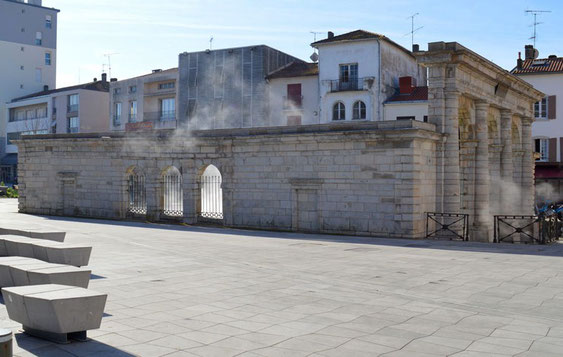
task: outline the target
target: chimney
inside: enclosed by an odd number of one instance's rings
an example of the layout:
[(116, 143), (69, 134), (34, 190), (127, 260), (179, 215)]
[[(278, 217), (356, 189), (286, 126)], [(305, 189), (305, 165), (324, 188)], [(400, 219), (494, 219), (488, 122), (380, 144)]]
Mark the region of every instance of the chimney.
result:
[(102, 73), (102, 82), (105, 82), (103, 83), (107, 82), (107, 75), (106, 73)]
[(93, 82), (97, 82), (97, 77), (94, 77), (93, 80)]
[(112, 78), (111, 77), (110, 82), (117, 82), (117, 78)]
[(162, 69), (156, 69), (152, 70), (152, 73), (157, 73), (162, 72)]
[(548, 59), (556, 59), (557, 57), (557, 55), (550, 55), (549, 54)]
[(518, 52), (517, 67), (518, 70), (521, 70), (522, 68), (523, 62), (521, 58), (521, 52)]
[(415, 87), (416, 87), (416, 79), (410, 76), (406, 76), (404, 77), (400, 77), (399, 80), (399, 93), (402, 94), (409, 94), (413, 92)]
[(49, 86), (48, 85), (44, 85), (43, 88), (44, 91), (48, 91), (49, 90)]
[(531, 59), (533, 60), (535, 56), (534, 55), (535, 50), (533, 46), (534, 45), (526, 45), (525, 48), (525, 60), (529, 60)]
[(334, 33), (332, 31), (328, 31), (328, 39), (332, 39), (334, 37)]
[(419, 44), (413, 44), (412, 47), (412, 52), (418, 52), (420, 51), (419, 46)]

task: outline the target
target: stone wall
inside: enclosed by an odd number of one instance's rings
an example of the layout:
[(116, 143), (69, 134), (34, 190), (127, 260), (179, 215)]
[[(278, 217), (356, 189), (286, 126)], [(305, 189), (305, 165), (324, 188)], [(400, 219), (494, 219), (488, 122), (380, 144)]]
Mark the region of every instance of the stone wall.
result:
[(339, 124), (278, 128), (221, 130), (188, 133), (167, 131), (158, 133), (96, 135), (72, 134), (29, 137), (19, 141), (21, 194), (19, 209), (24, 213), (127, 219), (127, 172), (134, 166), (146, 175), (147, 205), (147, 219), (158, 220), (163, 218), (160, 194), (162, 172), (171, 166), (178, 168), (182, 174), (184, 213), (182, 218), (185, 223), (195, 223), (199, 220), (200, 176), (207, 165), (214, 164), (222, 174), (224, 226), (395, 237), (421, 238), (425, 233), (425, 212), (435, 210), (436, 143), (440, 137), (431, 124), (411, 121)]

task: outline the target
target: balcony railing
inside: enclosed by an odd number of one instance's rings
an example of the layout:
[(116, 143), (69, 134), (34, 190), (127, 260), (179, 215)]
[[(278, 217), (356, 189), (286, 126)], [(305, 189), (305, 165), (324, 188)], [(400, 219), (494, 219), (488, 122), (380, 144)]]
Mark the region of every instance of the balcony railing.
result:
[(174, 111), (162, 111), (158, 112), (145, 112), (143, 118), (144, 121), (172, 121), (176, 120), (176, 112)]
[(365, 86), (374, 78), (350, 78), (347, 80), (333, 80), (329, 81), (330, 87), (330, 92), (353, 91), (361, 91), (369, 89)]
[(283, 109), (287, 110), (296, 109), (302, 109), (303, 103), (303, 96), (284, 96), (283, 99)]
[(121, 115), (113, 115), (113, 125), (116, 126), (122, 125), (121, 124)]
[(137, 122), (137, 114), (129, 114), (128, 117), (128, 122), (132, 123)]
[(67, 108), (67, 112), (70, 113), (74, 112), (78, 112), (79, 108), (79, 105), (77, 104), (73, 104), (75, 105), (68, 105)]

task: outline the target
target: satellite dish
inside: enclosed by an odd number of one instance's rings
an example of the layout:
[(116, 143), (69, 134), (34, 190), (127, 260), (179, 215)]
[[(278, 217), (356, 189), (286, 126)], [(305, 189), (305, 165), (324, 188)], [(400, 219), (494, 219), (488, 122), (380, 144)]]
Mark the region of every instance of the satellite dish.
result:
[(317, 62), (319, 57), (317, 53), (315, 51), (310, 57), (310, 58), (313, 62)]
[(534, 57), (532, 58), (537, 59), (539, 55), (539, 51), (536, 49), (534, 49)]

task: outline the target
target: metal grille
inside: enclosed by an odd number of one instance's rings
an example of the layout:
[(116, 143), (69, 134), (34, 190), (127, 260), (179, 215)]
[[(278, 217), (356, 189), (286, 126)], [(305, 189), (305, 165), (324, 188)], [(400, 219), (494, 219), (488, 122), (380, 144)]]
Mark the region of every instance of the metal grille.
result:
[(181, 175), (177, 174), (163, 176), (163, 213), (168, 216), (180, 217), (183, 216), (183, 199), (181, 179)]
[(560, 226), (556, 215), (494, 215), (494, 242), (499, 243), (503, 242), (513, 243), (534, 244), (532, 243), (545, 244), (550, 243), (560, 238)]
[(211, 176), (203, 175), (201, 178), (201, 217), (211, 219), (223, 219), (222, 192), (221, 184), (222, 180), (220, 176)]
[(134, 174), (129, 176), (128, 181), (128, 211), (129, 213), (146, 215), (147, 211), (146, 194), (145, 183), (145, 179), (144, 175), (136, 175)]
[[(457, 240), (468, 241), (468, 222), (469, 214), (438, 213), (432, 212), (427, 212), (426, 227), (426, 238)], [(430, 231), (432, 224), (435, 227)]]

